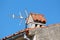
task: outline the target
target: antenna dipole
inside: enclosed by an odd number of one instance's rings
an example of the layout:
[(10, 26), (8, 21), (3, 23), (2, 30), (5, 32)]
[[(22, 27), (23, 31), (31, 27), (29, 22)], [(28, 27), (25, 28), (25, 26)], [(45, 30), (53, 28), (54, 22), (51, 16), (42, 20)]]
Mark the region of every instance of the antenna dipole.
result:
[[(20, 16), (18, 17), (21, 19), (25, 19), (24, 18), (21, 14), (21, 12), (19, 12)], [(22, 22), (22, 20), (21, 20), (19, 24), (20, 26)]]

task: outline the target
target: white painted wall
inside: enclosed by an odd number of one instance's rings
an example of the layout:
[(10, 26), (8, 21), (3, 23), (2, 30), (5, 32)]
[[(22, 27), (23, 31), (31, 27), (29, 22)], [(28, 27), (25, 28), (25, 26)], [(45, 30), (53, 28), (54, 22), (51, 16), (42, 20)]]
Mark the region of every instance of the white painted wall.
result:
[(33, 40), (36, 40), (36, 35), (34, 35)]
[(34, 22), (32, 16), (30, 14), (28, 21), (28, 26), (27, 24), (28, 28), (34, 28), (35, 26), (36, 25), (32, 23)]

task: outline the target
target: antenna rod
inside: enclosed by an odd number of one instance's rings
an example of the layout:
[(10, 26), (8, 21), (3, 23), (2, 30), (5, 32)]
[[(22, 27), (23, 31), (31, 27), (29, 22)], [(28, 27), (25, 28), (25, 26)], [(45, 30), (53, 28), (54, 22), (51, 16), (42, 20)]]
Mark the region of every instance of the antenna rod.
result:
[(20, 18), (23, 18), (22, 14), (21, 16), (21, 11), (20, 13)]
[(12, 17), (14, 18), (15, 16), (13, 13)]
[(28, 13), (26, 9), (25, 10), (26, 15), (28, 18)]

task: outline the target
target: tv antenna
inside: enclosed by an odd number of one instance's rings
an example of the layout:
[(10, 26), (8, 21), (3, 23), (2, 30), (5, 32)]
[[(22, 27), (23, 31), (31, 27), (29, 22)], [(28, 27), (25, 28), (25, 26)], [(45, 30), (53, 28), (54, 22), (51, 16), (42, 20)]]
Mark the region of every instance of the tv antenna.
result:
[[(25, 30), (27, 27), (26, 20), (22, 15), (21, 11), (20, 13), (19, 11), (19, 17), (20, 19), (25, 19), (25, 23), (24, 21), (25, 25)], [(25, 31), (24, 34), (24, 38), (28, 40), (30, 40), (27, 36)], [(28, 17), (28, 13), (26, 9), (25, 10), (26, 18)], [(21, 20), (19, 24), (20, 26), (23, 21), (24, 20), (22, 20)], [(12, 16), (14, 20), (15, 16), (15, 15), (13, 14)]]

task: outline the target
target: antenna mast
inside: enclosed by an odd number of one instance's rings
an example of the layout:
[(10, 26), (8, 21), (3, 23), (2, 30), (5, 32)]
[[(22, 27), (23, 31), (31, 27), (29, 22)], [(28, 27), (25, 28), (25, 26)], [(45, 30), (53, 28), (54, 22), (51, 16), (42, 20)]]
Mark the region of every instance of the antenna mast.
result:
[[(26, 9), (25, 8), (26, 19), (28, 17), (28, 13)], [(25, 30), (27, 28), (27, 24), (25, 19)]]

